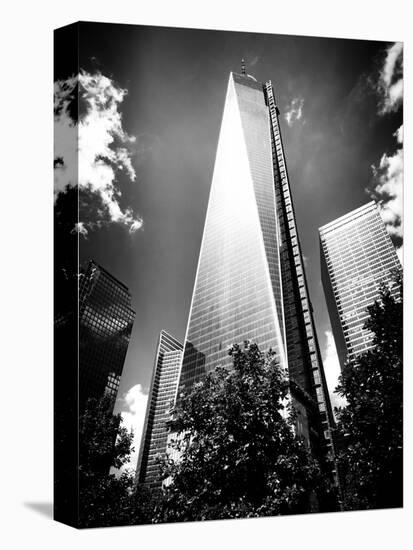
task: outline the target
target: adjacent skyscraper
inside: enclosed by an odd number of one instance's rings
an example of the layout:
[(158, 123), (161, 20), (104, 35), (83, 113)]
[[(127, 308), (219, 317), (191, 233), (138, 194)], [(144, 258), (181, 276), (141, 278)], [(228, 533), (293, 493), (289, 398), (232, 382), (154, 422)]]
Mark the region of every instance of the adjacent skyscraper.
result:
[(170, 412), (176, 394), (179, 371), (182, 357), (182, 344), (164, 330), (160, 334), (158, 342), (149, 396), (136, 473), (136, 483), (142, 483), (152, 489), (162, 487), (159, 478), (159, 466), (157, 462), (157, 455), (162, 455), (166, 452), (168, 432), (167, 422), (170, 418)]
[[(82, 411), (88, 398), (93, 397), (99, 398), (105, 394), (110, 395), (114, 403), (116, 398), (135, 315), (135, 311), (131, 308), (131, 296), (127, 287), (97, 263), (91, 260), (80, 269), (78, 284), (78, 311), (62, 309), (56, 312), (55, 324), (57, 337), (62, 347), (61, 352), (64, 356), (64, 343), (65, 335), (75, 321), (78, 328), (78, 338), (79, 354), (78, 358), (79, 378), (78, 386), (79, 404), (79, 410)], [(70, 307), (76, 306), (77, 302), (73, 301)]]
[[(82, 267), (78, 266), (78, 249), (67, 246), (70, 253), (68, 262), (59, 264), (55, 254), (55, 303), (54, 346), (55, 366), (54, 387), (55, 391), (54, 414), (55, 444), (54, 462), (55, 466), (55, 500), (59, 517), (78, 527), (79, 511), (79, 416), (84, 410), (88, 397), (100, 398), (105, 394), (110, 395), (112, 407), (116, 398), (135, 315), (131, 305), (131, 297), (127, 287), (94, 261), (90, 261)], [(56, 243), (68, 243), (59, 238)], [(107, 468), (102, 462), (102, 470)]]
[[(381, 283), (392, 283), (392, 272), (402, 268), (394, 246), (383, 222), (376, 204), (373, 201), (319, 228), (322, 281), (341, 369), (348, 358), (352, 359), (372, 346), (372, 333), (363, 327), (368, 317), (367, 307), (378, 298)], [(398, 286), (392, 286), (392, 291), (396, 296), (399, 292)]]
[(278, 111), (271, 82), (261, 83), (248, 75), (231, 73), (229, 81), (195, 283), (187, 328), (180, 380), (180, 384), (188, 387), (216, 366), (232, 364), (227, 351), (232, 344), (246, 340), (255, 341), (264, 352), (271, 348), (276, 352), (280, 365), (288, 369), (293, 402), (298, 413), (296, 430), (304, 436), (312, 450), (319, 455), (332, 449), (331, 429), (333, 417), (317, 340), (296, 225), (278, 118)]

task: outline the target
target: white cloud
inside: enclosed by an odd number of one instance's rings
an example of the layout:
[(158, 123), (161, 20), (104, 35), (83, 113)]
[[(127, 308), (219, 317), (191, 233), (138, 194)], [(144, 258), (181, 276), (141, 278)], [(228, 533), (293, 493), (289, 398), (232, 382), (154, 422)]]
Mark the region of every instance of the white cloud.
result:
[(86, 238), (87, 238), (88, 232), (87, 228), (85, 226), (84, 222), (77, 222), (79, 223), (75, 223), (74, 227), (71, 232), (73, 234), (78, 233), (82, 235)]
[(303, 114), (304, 99), (300, 98), (294, 98), (291, 102), (284, 116), (285, 119), (290, 127), (297, 121), (301, 119)]
[(396, 251), (401, 264), (403, 265), (403, 258), (404, 248), (402, 244)]
[(379, 203), (382, 218), (386, 225), (390, 234), (402, 238), (403, 236), (403, 225), (402, 221), (403, 209), (403, 125), (394, 133), (398, 146), (396, 150), (393, 154), (384, 153), (381, 158), (378, 166), (372, 165), (373, 179), (373, 188), (370, 192), (371, 196)]
[(57, 81), (54, 86), (54, 149), (55, 169), (54, 174), (55, 194), (64, 191), (67, 185), (72, 186), (76, 185), (77, 171), (77, 127), (76, 123), (70, 115), (70, 107), (76, 101), (77, 81), (77, 77), (73, 77), (64, 81)]
[(404, 128), (402, 124), (397, 131), (393, 134), (396, 138), (398, 144), (403, 144)]
[(333, 335), (330, 329), (325, 331), (326, 341), (323, 356), (323, 364), (329, 392), (331, 401), (333, 407), (342, 407), (347, 404), (346, 399), (333, 392), (338, 384), (338, 379), (341, 373), (340, 365), (337, 354)]
[[(372, 165), (373, 179), (373, 188), (366, 191), (378, 202), (382, 218), (385, 223), (390, 234), (400, 239), (403, 237), (403, 168), (404, 164), (403, 155), (403, 125), (392, 135), (396, 138), (397, 146), (393, 153), (384, 153), (377, 165)], [(379, 108), (379, 114), (383, 115), (388, 113), (395, 112), (402, 106), (403, 98), (403, 43), (397, 42), (387, 48), (385, 58), (379, 76), (377, 87), (380, 99)]]
[(377, 87), (380, 97), (380, 101), (379, 110), (380, 114), (385, 114), (393, 111), (397, 111), (403, 100), (403, 43), (397, 42), (386, 49), (386, 55), (379, 77)]
[(137, 463), (143, 428), (146, 410), (148, 395), (144, 393), (143, 389), (141, 384), (136, 384), (122, 397), (122, 408), (120, 412), (123, 426), (129, 430), (133, 429), (133, 443), (134, 451), (131, 455), (131, 461), (124, 467), (127, 469), (131, 469), (136, 470)]
[[(119, 109), (128, 91), (117, 86), (115, 82), (100, 73), (92, 74), (82, 71), (78, 76), (55, 83), (55, 191), (56, 195), (71, 187), (76, 187), (98, 198), (100, 203), (94, 214), (98, 221), (107, 221), (126, 225), (132, 234), (142, 226), (142, 219), (134, 214), (131, 208), (121, 208), (119, 201), (121, 194), (117, 177), (119, 172), (125, 173), (130, 181), (134, 182), (137, 176), (132, 165), (130, 145), (136, 141), (136, 137), (126, 134), (122, 124), (122, 115)], [(81, 220), (82, 228), (100, 226), (91, 214), (91, 220)], [(79, 98), (79, 114), (78, 121), (74, 120), (70, 110)]]

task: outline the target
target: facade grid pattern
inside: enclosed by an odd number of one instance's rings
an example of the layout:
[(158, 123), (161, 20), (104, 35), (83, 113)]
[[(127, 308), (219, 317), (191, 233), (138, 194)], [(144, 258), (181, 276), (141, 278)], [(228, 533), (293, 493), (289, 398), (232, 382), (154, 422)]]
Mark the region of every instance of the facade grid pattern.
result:
[(79, 280), (79, 405), (81, 410), (89, 397), (99, 398), (104, 394), (109, 395), (113, 403), (116, 399), (125, 358), (135, 317), (135, 312), (131, 306), (131, 297), (128, 288), (95, 262), (91, 260), (80, 271)]
[(238, 75), (232, 74), (229, 82), (200, 254), (185, 343), (180, 383), (188, 387), (218, 365), (232, 365), (227, 349), (235, 343), (246, 340), (255, 341), (263, 350), (274, 349), (280, 362), (286, 368), (285, 339), (277, 218), (275, 210), (275, 200), (269, 120), (262, 87)]
[(249, 76), (231, 73), (229, 81), (197, 271), (187, 327), (179, 385), (190, 386), (219, 364), (230, 366), (232, 361), (227, 352), (229, 345), (246, 340), (256, 342), (264, 352), (271, 348), (276, 352), (279, 363), (289, 371), (293, 403), (297, 412), (297, 430), (317, 456), (334, 455), (332, 432), (334, 421), (316, 334), (297, 231), (278, 119), (278, 112), (271, 83), (261, 83)]
[(327, 224), (319, 229), (322, 278), (327, 304), (341, 367), (343, 368), (347, 360), (352, 360), (358, 355), (372, 348), (373, 334), (363, 327), (369, 316), (367, 308), (379, 297), (379, 291), (382, 284), (390, 285), (392, 294), (397, 297), (400, 293), (399, 287), (393, 284), (393, 272), (401, 270), (401, 265), (394, 246), (383, 222), (376, 204), (372, 201), (367, 204)]
[(168, 433), (168, 423), (176, 392), (183, 348), (180, 342), (163, 330), (159, 336), (151, 384), (138, 461), (135, 480), (135, 484), (143, 484), (152, 489), (159, 489), (162, 484), (159, 478), (159, 469), (158, 458), (165, 455), (167, 447)]
[[(285, 320), (290, 379), (296, 389), (295, 405), (307, 422), (313, 447), (318, 448), (320, 453), (326, 452), (334, 462), (334, 443), (333, 436), (334, 420), (313, 317), (313, 310), (309, 295), (292, 198), (278, 117), (279, 113), (275, 100), (271, 82), (266, 82), (265, 88), (271, 123), (274, 172), (278, 214), (281, 228), (283, 281)], [(303, 394), (308, 399), (303, 399)]]

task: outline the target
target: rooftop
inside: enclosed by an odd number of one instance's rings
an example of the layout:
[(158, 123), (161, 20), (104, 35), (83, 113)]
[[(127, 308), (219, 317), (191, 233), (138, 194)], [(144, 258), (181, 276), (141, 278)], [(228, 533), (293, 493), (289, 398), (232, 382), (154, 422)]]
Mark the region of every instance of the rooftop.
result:
[(319, 228), (320, 235), (324, 234), (350, 222), (353, 221), (359, 217), (363, 216), (366, 212), (376, 210), (377, 212), (377, 206), (374, 201), (370, 201), (370, 202), (358, 208), (353, 210), (334, 220), (326, 224)]

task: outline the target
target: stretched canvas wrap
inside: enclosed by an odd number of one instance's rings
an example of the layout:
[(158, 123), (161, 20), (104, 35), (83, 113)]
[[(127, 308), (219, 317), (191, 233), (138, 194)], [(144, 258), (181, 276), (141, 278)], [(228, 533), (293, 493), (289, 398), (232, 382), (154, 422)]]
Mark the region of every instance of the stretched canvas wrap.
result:
[(54, 276), (55, 286), (55, 519), (80, 528), (402, 507), (403, 503), (402, 388), (402, 337), (403, 43), (80, 22), (55, 30)]

